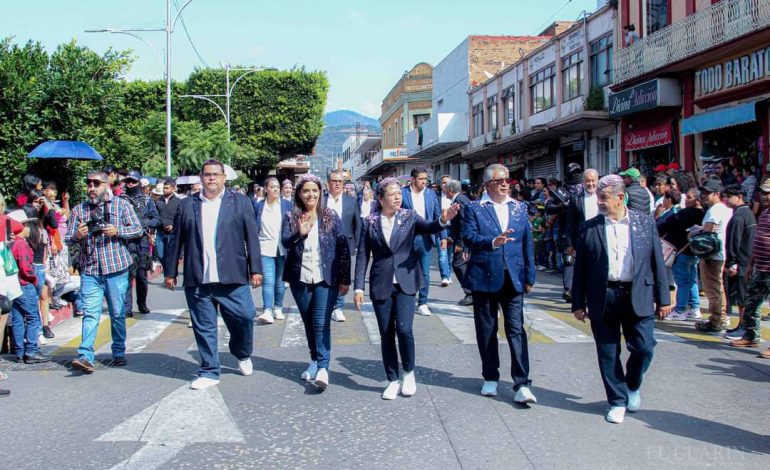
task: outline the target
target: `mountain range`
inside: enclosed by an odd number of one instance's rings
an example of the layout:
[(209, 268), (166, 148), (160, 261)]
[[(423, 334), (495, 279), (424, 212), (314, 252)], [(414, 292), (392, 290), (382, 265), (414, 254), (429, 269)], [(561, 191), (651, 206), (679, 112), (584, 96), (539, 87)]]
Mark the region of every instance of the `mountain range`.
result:
[(342, 146), (344, 142), (350, 135), (354, 135), (357, 131), (362, 134), (376, 134), (381, 133), (380, 125), (378, 120), (349, 110), (338, 110), (329, 112), (324, 115), (324, 120), (325, 126), (321, 134), (316, 142), (315, 151), (316, 155), (325, 156), (338, 154), (342, 152)]

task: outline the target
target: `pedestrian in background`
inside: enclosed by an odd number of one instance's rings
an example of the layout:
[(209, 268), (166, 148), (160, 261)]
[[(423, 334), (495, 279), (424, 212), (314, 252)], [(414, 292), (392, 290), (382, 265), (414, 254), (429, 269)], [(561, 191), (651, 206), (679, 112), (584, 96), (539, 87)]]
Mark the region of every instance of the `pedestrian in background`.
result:
[(304, 324), (311, 360), (307, 368), (301, 375), (302, 379), (313, 382), (323, 392), (329, 385), (329, 369), (331, 354), (331, 317), (338, 295), (344, 295), (350, 290), (351, 264), (349, 239), (336, 212), (324, 206), (321, 181), (316, 175), (306, 174), (298, 180), (294, 200), (294, 208), (285, 217), (282, 227), (282, 242), (287, 251), (286, 265), (283, 280), (288, 282)]
[(726, 229), (726, 252), (723, 284), (724, 283), (726, 294), (726, 313), (728, 317), (732, 315), (732, 307), (737, 306), (739, 317), (738, 324), (725, 332), (725, 339), (740, 340), (745, 334), (743, 323), (744, 310), (747, 293), (749, 269), (757, 224), (756, 218), (745, 201), (745, 193), (743, 187), (738, 184), (734, 184), (726, 187), (723, 194), (726, 204), (733, 212)]
[(156, 205), (161, 223), (156, 232), (155, 241), (155, 246), (157, 251), (158, 259), (162, 261), (165, 255), (165, 250), (174, 227), (173, 225), (175, 216), (181, 204), (181, 200), (176, 194), (176, 183), (171, 177), (162, 182), (162, 196), (157, 200)]

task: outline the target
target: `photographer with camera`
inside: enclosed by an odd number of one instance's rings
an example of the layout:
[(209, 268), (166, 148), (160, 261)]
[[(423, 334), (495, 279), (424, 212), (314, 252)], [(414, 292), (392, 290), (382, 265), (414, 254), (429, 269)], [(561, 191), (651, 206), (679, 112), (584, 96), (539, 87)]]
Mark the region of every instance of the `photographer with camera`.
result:
[(153, 267), (150, 253), (149, 230), (156, 230), (161, 228), (162, 224), (159, 213), (155, 204), (151, 197), (145, 194), (140, 183), (142, 178), (139, 171), (133, 170), (124, 178), (125, 190), (119, 197), (129, 202), (142, 226), (142, 231), (138, 237), (127, 240), (127, 246), (132, 258), (132, 264), (129, 270), (129, 282), (125, 300), (125, 313), (127, 317), (131, 317), (133, 308), (132, 295), (134, 280), (136, 285), (136, 294), (139, 313), (146, 314), (150, 312), (146, 304), (148, 289), (147, 271)]
[(88, 173), (86, 181), (88, 200), (77, 205), (72, 211), (66, 239), (68, 244), (78, 244), (80, 248), (81, 292), (84, 308), (81, 343), (78, 349), (79, 358), (71, 362), (74, 368), (87, 373), (94, 372), (94, 344), (102, 310), (102, 302), (106, 298), (111, 321), (112, 352), (115, 366), (126, 365), (125, 352), (126, 326), (124, 307), (125, 296), (128, 288), (128, 270), (132, 263), (131, 255), (127, 247), (127, 241), (142, 235), (142, 226), (131, 205), (123, 198), (115, 197), (108, 190), (108, 176), (104, 171), (96, 170)]

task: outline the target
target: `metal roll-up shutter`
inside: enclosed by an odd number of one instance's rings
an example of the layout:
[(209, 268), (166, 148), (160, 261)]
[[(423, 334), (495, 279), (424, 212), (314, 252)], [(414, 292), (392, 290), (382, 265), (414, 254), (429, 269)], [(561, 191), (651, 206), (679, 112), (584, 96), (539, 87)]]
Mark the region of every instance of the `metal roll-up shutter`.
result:
[(556, 154), (550, 153), (541, 156), (529, 162), (529, 166), (531, 171), (531, 178), (542, 177), (554, 177), (558, 174), (557, 167), (557, 159)]

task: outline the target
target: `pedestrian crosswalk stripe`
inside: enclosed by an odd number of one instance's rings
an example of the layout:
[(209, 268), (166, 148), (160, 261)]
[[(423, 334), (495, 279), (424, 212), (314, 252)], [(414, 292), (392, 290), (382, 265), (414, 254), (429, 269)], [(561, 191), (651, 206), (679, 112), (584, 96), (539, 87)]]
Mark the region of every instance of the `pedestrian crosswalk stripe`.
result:
[[(161, 333), (183, 313), (187, 310), (184, 309), (172, 309), (168, 310), (158, 310), (142, 316), (140, 320), (130, 329), (130, 335), (127, 334), (126, 343), (126, 353), (131, 354), (141, 352), (158, 337)], [(99, 354), (111, 352), (111, 343), (107, 342), (95, 353)]]
[(525, 321), (535, 330), (557, 343), (584, 343), (593, 342), (593, 339), (579, 330), (558, 319), (553, 317), (534, 305), (525, 303), (524, 311)]
[[(108, 313), (103, 313), (101, 317), (94, 344), (94, 352), (105, 346), (111, 344), (111, 321)], [(83, 337), (80, 330), (77, 334), (64, 344), (52, 351), (51, 355), (58, 356), (75, 355)], [(135, 325), (138, 319), (131, 317), (126, 319), (126, 326), (127, 332)], [(82, 324), (82, 319), (72, 319), (68, 321), (76, 322)]]
[(437, 316), (450, 332), (463, 344), (476, 344), (475, 328), (473, 314), (472, 310), (467, 307), (445, 303), (431, 303), (433, 313)]
[(370, 344), (375, 345), (381, 345), (381, 340), (377, 320), (374, 313), (372, 302), (365, 302), (362, 306), (361, 317), (367, 332)]
[(284, 332), (281, 342), (281, 347), (285, 347), (306, 346), (307, 344), (304, 325), (301, 317), (298, 312), (290, 311), (286, 316)]

